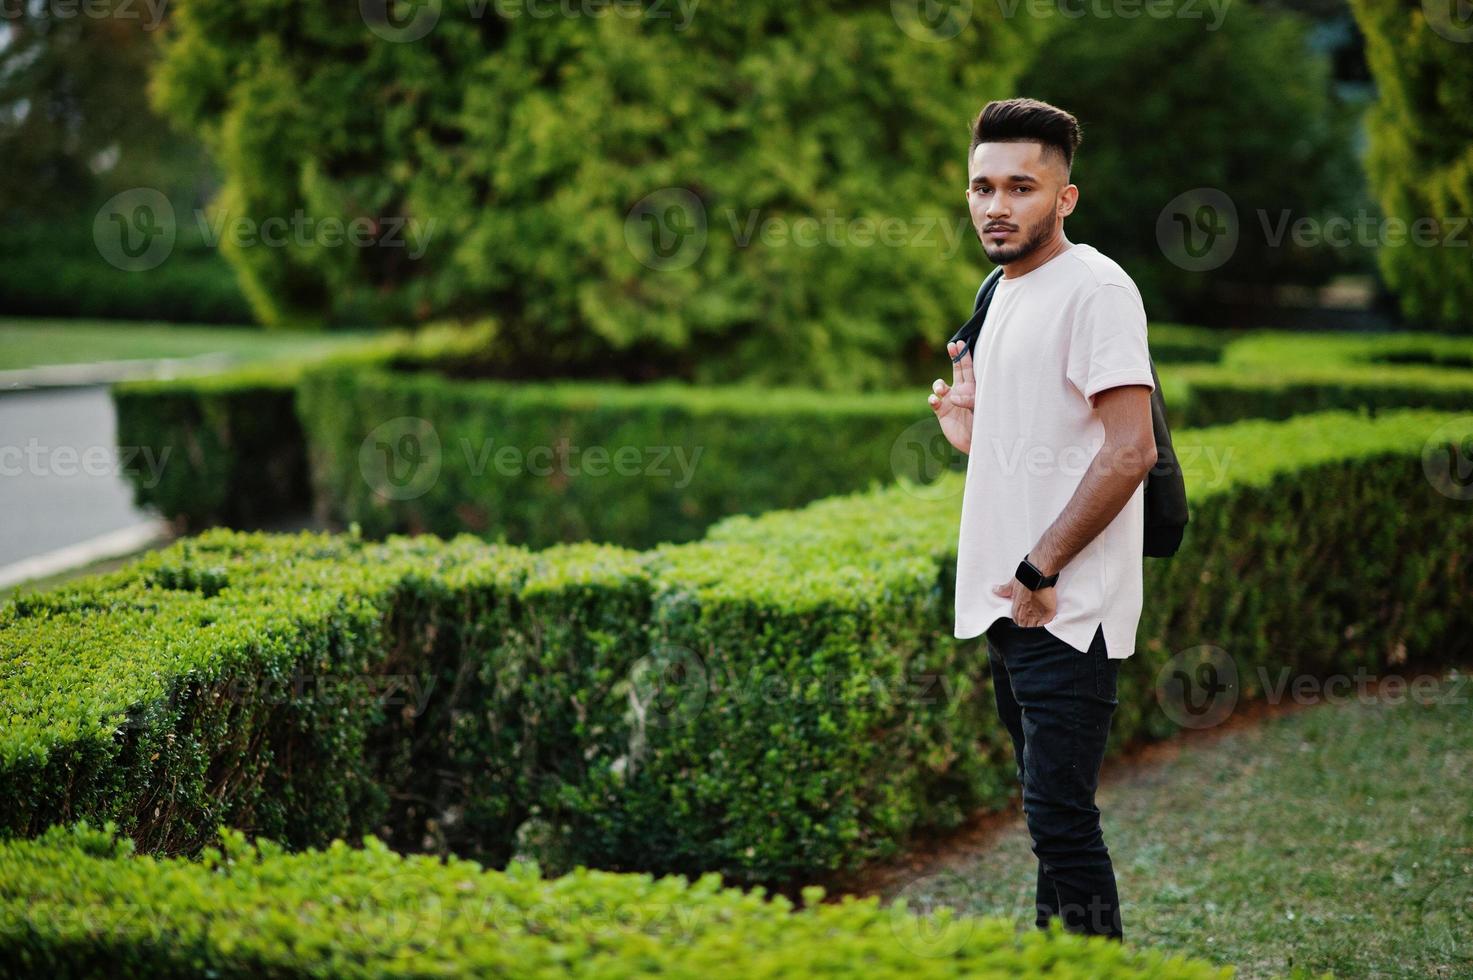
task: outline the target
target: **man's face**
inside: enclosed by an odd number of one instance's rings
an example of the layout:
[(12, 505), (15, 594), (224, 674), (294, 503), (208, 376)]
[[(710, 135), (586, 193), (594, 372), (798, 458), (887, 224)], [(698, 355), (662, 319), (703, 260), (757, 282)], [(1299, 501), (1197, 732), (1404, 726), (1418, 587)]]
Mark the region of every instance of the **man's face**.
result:
[(1078, 189), (1069, 182), (1062, 159), (1044, 153), (1044, 145), (1037, 142), (984, 142), (975, 148), (970, 163), (967, 195), (972, 222), (990, 262), (1001, 265), (1024, 258), (1044, 245), (1062, 225), (1063, 218), (1073, 209)]

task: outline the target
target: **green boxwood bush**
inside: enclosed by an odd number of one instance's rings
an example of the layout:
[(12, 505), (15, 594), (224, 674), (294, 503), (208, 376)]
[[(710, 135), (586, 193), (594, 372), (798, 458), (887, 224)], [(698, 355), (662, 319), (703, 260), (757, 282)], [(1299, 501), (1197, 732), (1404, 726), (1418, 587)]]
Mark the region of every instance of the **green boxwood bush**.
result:
[(1280, 420), (1326, 410), (1364, 411), (1369, 414), (1402, 407), (1463, 411), (1473, 408), (1473, 372), (1411, 364), (1371, 363), (1338, 363), (1330, 359), (1311, 358), (1303, 360), (1283, 360), (1276, 364), (1178, 365), (1160, 372), (1171, 425), (1212, 426), (1249, 418)]
[[(27, 837), (62, 819), (114, 819), (147, 850), (190, 852), (222, 821), (303, 846), (374, 832), (401, 847), (456, 851), (497, 865), (520, 853), (557, 868), (723, 873), (746, 882), (806, 880), (896, 853), (916, 828), (955, 826), (969, 811), (1002, 802), (1014, 787), (1010, 748), (995, 722), (980, 643), (952, 639), (952, 591), (961, 476), (953, 473), (931, 484), (903, 483), (790, 511), (725, 519), (701, 541), (639, 551), (582, 543), (534, 552), (475, 539), (206, 533), (109, 574), (0, 605), (0, 699), (10, 714), (0, 736), (0, 829)], [(1313, 674), (1452, 657), (1473, 623), (1473, 512), (1450, 479), (1440, 493), (1429, 478), (1448, 450), (1467, 453), (1473, 418), (1407, 409), (1371, 417), (1345, 412), (1176, 433), (1194, 511), (1183, 549), (1173, 560), (1149, 562), (1138, 651), (1125, 668), (1111, 745), (1170, 733), (1176, 724), (1155, 697), (1155, 677), (1173, 656), (1213, 644), (1234, 658), (1245, 699), (1263, 693), (1257, 668)]]
[(1400, 364), (1465, 369), (1473, 366), (1473, 338), (1424, 332), (1360, 333), (1347, 331), (1304, 333), (1265, 329), (1242, 332), (1225, 345), (1220, 362), (1227, 367), (1247, 370), (1339, 366), (1349, 367), (1382, 364)]
[[(154, 506), (182, 530), (197, 531), (209, 526), (256, 527), (282, 517), (305, 513), (312, 509), (305, 438), (296, 411), (296, 386), (306, 364), (297, 360), (245, 366), (214, 374), (173, 379), (128, 381), (112, 385), (119, 447), (144, 447), (163, 463), (156, 473), (138, 467), (128, 473), (136, 506)], [(396, 330), (322, 359), (338, 365), (397, 365), (408, 369), (461, 358), (483, 345), (493, 326), (484, 324), (467, 329), (426, 328), (414, 334)]]
[(1215, 363), (1221, 360), (1225, 348), (1247, 333), (1243, 331), (1218, 329), (1171, 323), (1160, 323), (1152, 322), (1149, 326), (1149, 343), (1152, 359), (1156, 365), (1187, 363)]
[[(371, 538), (398, 532), (466, 533), (536, 547), (571, 540), (592, 540), (639, 548), (698, 539), (715, 520), (732, 515), (753, 515), (906, 479), (927, 481), (965, 467), (965, 459), (946, 443), (923, 401), (924, 390), (840, 396), (798, 389), (702, 388), (675, 383), (635, 386), (576, 383), (527, 385), (508, 381), (467, 381), (426, 374), (331, 366), (304, 374), (297, 403), (309, 448), (311, 478), (318, 517), (342, 527), (355, 520)], [(1328, 341), (1322, 356), (1315, 341), (1249, 335), (1218, 350), (1231, 364), (1164, 364), (1158, 372), (1173, 427), (1220, 425), (1246, 418), (1282, 419), (1326, 409), (1473, 408), (1473, 373), (1430, 366), (1374, 363), (1370, 356), (1422, 350), (1420, 338), (1402, 344)], [(1168, 343), (1208, 343), (1191, 334), (1167, 329)]]
[(1216, 364), (1176, 364), (1162, 370), (1164, 391), (1173, 424), (1192, 426), (1218, 425), (1246, 418), (1286, 419), (1296, 415), (1334, 409), (1377, 411), (1404, 406), (1463, 411), (1473, 407), (1473, 371), (1473, 339), (1420, 332), (1390, 333), (1325, 332), (1303, 333), (1263, 329), (1237, 332), (1225, 341)]
[[(143, 274), (115, 267), (101, 257), (93, 229), (101, 199), (75, 213), (47, 217), (7, 213), (7, 232), (0, 244), (0, 259), (7, 273), (0, 280), (0, 309), (9, 315), (174, 321), (188, 323), (240, 324), (251, 321), (251, 311), (231, 269), (213, 246), (202, 240), (195, 223), (187, 214), (176, 224), (178, 238), (166, 261)], [(116, 103), (109, 103), (109, 111), (116, 112)]]
[(128, 840), (82, 826), (53, 829), (40, 841), (0, 843), (0, 968), (10, 974), (59, 978), (121, 975), (163, 978), (293, 976), (374, 977), (491, 976), (514, 978), (665, 976), (675, 978), (814, 976), (925, 978), (1034, 976), (1171, 980), (1227, 980), (1232, 967), (1065, 933), (1017, 932), (1009, 920), (955, 915), (948, 908), (922, 919), (901, 902), (882, 908), (875, 897), (824, 903), (822, 887), (804, 888), (801, 909), (783, 896), (723, 886), (718, 876), (652, 878), (582, 869), (549, 881), (534, 863), (491, 872), (472, 862), (398, 856), (373, 839), (361, 850), (335, 843), (324, 850), (289, 855), (277, 845), (228, 832), (196, 862), (132, 856)]
[[(494, 363), (497, 325), (486, 321), (469, 330), (445, 326), (395, 333), (312, 367), (289, 365), (249, 368), (209, 378), (118, 384), (119, 444), (170, 453), (159, 482), (146, 470), (133, 473), (135, 496), (192, 531), (216, 524), (247, 528), (308, 511), (339, 527), (356, 520), (371, 538), (397, 532), (461, 533), (537, 547), (568, 540), (597, 540), (633, 547), (692, 540), (721, 517), (792, 507), (902, 478), (927, 480), (965, 463), (942, 439), (918, 391), (826, 395), (802, 389), (574, 382), (539, 384), (467, 379)], [(1255, 417), (1280, 419), (1324, 409), (1419, 407), (1458, 410), (1473, 406), (1473, 373), (1455, 369), (1473, 358), (1469, 341), (1431, 335), (1288, 334), (1278, 331), (1225, 331), (1162, 323), (1152, 326), (1152, 346), (1173, 426), (1206, 426)], [(414, 460), (395, 451), (407, 436), (409, 448), (431, 447), (433, 477), (401, 494), (388, 467), (414, 474)]]
[(295, 409), (296, 368), (268, 366), (182, 379), (125, 382), (112, 387), (119, 447), (147, 447), (161, 463), (156, 472), (141, 468), (129, 473), (136, 506), (154, 506), (187, 531), (213, 525), (252, 526), (310, 507), (310, 493), (303, 440)]
[(465, 381), (418, 373), (331, 366), (305, 373), (296, 402), (309, 447), (310, 471), (320, 516), (343, 525), (356, 520), (370, 537), (395, 532), (473, 533), (537, 547), (570, 540), (594, 540), (636, 547), (697, 538), (719, 517), (795, 506), (896, 478), (898, 467), (915, 476), (959, 461), (945, 444), (924, 401), (924, 392), (849, 395), (749, 386), (696, 387), (674, 382), (637, 386), (578, 382), (530, 385), (504, 381)]

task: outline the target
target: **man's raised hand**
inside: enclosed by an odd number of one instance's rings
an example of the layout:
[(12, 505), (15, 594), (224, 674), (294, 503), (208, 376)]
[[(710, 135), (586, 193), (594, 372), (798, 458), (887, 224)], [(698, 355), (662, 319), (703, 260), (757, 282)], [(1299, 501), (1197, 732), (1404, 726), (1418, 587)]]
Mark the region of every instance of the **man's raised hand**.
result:
[[(969, 349), (958, 360), (953, 361), (953, 382), (949, 386), (939, 377), (934, 383), (928, 401), (938, 419), (943, 433), (953, 447), (964, 454), (969, 453), (973, 424), (975, 385), (971, 353)], [(965, 345), (958, 341), (948, 343), (947, 350), (950, 357), (955, 358)]]

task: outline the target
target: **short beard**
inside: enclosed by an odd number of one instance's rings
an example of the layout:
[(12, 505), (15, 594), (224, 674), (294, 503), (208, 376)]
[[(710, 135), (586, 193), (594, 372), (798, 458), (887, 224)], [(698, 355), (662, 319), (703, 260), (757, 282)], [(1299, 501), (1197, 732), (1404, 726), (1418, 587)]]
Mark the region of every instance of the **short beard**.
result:
[(1040, 223), (1030, 230), (1030, 235), (1023, 243), (1014, 245), (1004, 245), (994, 251), (988, 247), (985, 235), (979, 232), (978, 237), (990, 262), (997, 266), (1014, 262), (1027, 257), (1042, 247), (1050, 235), (1052, 228), (1048, 220)]

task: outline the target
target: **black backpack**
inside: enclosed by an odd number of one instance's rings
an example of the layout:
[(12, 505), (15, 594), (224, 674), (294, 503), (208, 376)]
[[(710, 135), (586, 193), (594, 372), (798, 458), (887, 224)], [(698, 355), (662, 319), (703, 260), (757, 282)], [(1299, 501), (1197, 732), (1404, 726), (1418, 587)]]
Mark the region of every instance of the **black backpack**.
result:
[[(1155, 387), (1151, 393), (1152, 419), (1157, 451), (1157, 461), (1145, 478), (1143, 555), (1149, 557), (1171, 557), (1179, 548), (1188, 519), (1188, 512), (1184, 478), (1173, 449), (1160, 382), (1152, 359), (1151, 370)], [(979, 289), (971, 318), (952, 336), (951, 341), (965, 341), (967, 352), (975, 349), (996, 284), (1003, 271), (999, 265), (984, 281)]]

